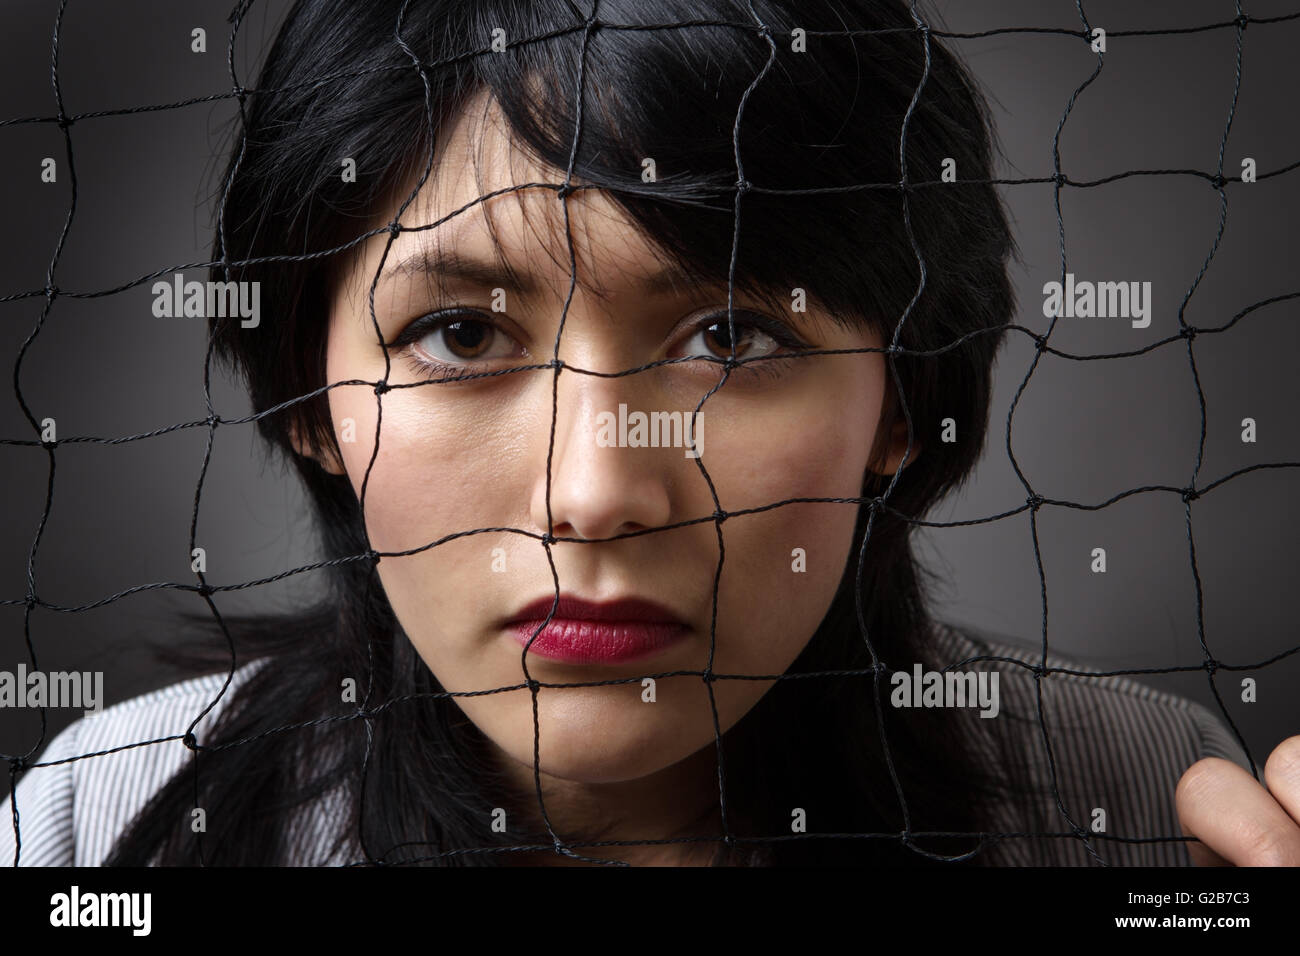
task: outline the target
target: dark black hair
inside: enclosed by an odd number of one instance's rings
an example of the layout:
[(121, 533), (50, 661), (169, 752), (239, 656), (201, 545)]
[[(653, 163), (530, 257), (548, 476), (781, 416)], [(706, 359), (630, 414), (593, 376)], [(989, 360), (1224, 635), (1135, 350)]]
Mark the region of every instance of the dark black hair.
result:
[[(425, 168), (436, 132), (479, 90), (499, 102), (517, 146), (563, 171), (569, 166), (586, 11), (568, 3), (509, 0), (300, 0), (288, 14), (247, 101), (242, 135), (232, 152), (211, 278), (261, 282), (263, 320), (255, 330), (214, 318), (213, 347), (246, 383), (255, 413), (291, 403), (256, 421), (263, 438), (291, 461), (308, 492), (324, 551), (327, 594), (316, 606), (287, 613), (224, 617), (241, 662), (264, 661), (228, 703), (199, 757), (199, 804), (208, 810), (203, 859), (210, 864), (264, 864), (290, 859), (289, 816), (329, 791), (344, 795), (348, 815), (337, 846), (359, 859), (456, 865), (508, 864), (510, 853), (448, 853), (458, 849), (519, 844), (522, 831), (494, 834), (485, 822), (506, 797), (480, 732), (448, 698), (403, 699), (368, 719), (322, 720), (354, 712), (339, 700), (342, 677), (373, 674), (369, 705), (443, 690), (399, 626), (375, 573), (352, 484), (292, 450), (290, 422), (318, 448), (336, 448), (325, 393), (294, 402), (326, 385), (324, 359), (331, 294), (351, 250), (319, 256), (357, 240)], [(936, 666), (926, 571), (913, 554), (910, 523), (965, 480), (982, 452), (989, 411), (993, 360), (1015, 305), (1005, 265), (1016, 251), (996, 187), (968, 182), (900, 191), (900, 147), (905, 119), (907, 180), (935, 182), (950, 157), (962, 181), (990, 180), (995, 147), (987, 108), (969, 73), (941, 42), (920, 32), (904, 0), (600, 0), (585, 60), (582, 123), (573, 181), (605, 187), (646, 235), (703, 277), (725, 282), (732, 248), (737, 175), (732, 131), (743, 94), (773, 55), (772, 68), (746, 100), (738, 145), (750, 189), (742, 199), (736, 282), (787, 290), (801, 286), (837, 315), (878, 329), (903, 349), (936, 351), (967, 335), (961, 346), (930, 356), (893, 355), (882, 436), (906, 409), (918, 440), (952, 417), (961, 442), (927, 441), (898, 476), (865, 475), (863, 496), (888, 498), (875, 515), (859, 582), (857, 556), (873, 507), (838, 504), (858, 531), (834, 604), (788, 673), (871, 668), (873, 662), (855, 615), (859, 588), (868, 638), (884, 666)], [(987, 801), (1003, 798), (998, 770), (978, 763), (970, 732), (939, 711), (877, 711), (871, 675), (780, 680), (724, 737), (729, 825), (741, 837), (789, 833), (792, 807), (804, 807), (819, 833), (899, 833), (905, 824), (882, 749), (880, 720), (906, 796), (912, 830), (967, 832), (982, 829)], [(114, 864), (195, 863), (194, 779), (187, 768), (161, 789), (114, 848)], [(930, 863), (896, 839), (810, 839), (719, 847), (718, 863)], [(509, 818), (531, 820), (534, 842), (548, 844), (532, 795), (520, 794)], [(933, 852), (964, 854), (974, 839), (916, 841)], [(224, 638), (208, 616), (212, 660), (230, 662)], [(765, 192), (878, 183), (857, 191)], [(640, 180), (645, 155), (656, 159), (657, 183)], [(356, 160), (356, 182), (342, 181), (340, 157)], [(487, 49), (498, 26), (510, 44), (503, 54)], [(394, 37), (401, 12), (401, 39), (424, 66), (424, 76)], [(712, 23), (638, 30), (612, 25)], [(794, 30), (806, 30), (806, 52), (794, 50)]]

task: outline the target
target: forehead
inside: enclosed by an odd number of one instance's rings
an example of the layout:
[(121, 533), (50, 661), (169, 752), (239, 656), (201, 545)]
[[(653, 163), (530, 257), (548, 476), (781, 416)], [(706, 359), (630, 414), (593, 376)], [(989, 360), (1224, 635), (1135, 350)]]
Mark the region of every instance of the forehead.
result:
[[(562, 201), (555, 188), (529, 184), (562, 184), (565, 170), (540, 162), (517, 145), (496, 100), (483, 91), (439, 128), (429, 177), (399, 218), (403, 227), (383, 261), (384, 273), (411, 256), (441, 257), (451, 252), (472, 259), (503, 257), (512, 269), (525, 273), (563, 298), (575, 271), (579, 285), (600, 295), (662, 272), (670, 262), (602, 189), (578, 189)], [(369, 284), (377, 270), (389, 235), (381, 233), (370, 240), (355, 281)], [(418, 172), (387, 210), (378, 211), (373, 229), (392, 221), (418, 182)], [(570, 262), (569, 237), (574, 261)], [(564, 204), (568, 207), (567, 231)]]

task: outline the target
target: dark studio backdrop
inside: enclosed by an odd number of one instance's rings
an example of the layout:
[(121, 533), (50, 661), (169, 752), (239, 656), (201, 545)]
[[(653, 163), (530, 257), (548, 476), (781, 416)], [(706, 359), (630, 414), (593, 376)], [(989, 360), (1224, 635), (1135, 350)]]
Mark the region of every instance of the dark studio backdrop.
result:
[[(56, 271), (57, 286), (78, 291), (106, 289), (207, 258), (236, 100), (228, 97), (175, 109), (83, 119), (71, 127), (77, 182), (76, 213)], [(1106, 670), (1198, 665), (1195, 588), (1183, 502), (1177, 493), (1148, 491), (1094, 511), (1043, 506), (1038, 516), (1051, 647)], [(1017, 407), (1010, 436), (1016, 458), (1039, 496), (1095, 504), (1143, 485), (1185, 486), (1192, 480), (1201, 434), (1201, 413), (1185, 340), (1137, 356), (1092, 362), (1043, 355)], [(58, 447), (53, 506), (34, 562), (40, 598), (62, 606), (90, 604), (133, 586), (168, 581), (192, 584), (187, 537), (208, 428), (196, 427), (118, 445), (75, 443)], [(151, 282), (102, 298), (57, 300), (22, 365), (21, 390), (37, 418), (55, 417), (60, 436), (124, 437), (206, 417), (202, 387), (205, 322), (153, 317)], [(1101, 74), (1079, 97), (1060, 138), (1063, 173), (1084, 182), (1139, 168), (1214, 171), (1235, 88), (1236, 30), (1228, 27), (1173, 35), (1111, 38)], [(1126, 319), (1060, 319), (1049, 342), (1060, 351), (1084, 355), (1137, 350), (1177, 331), (1177, 309), (1212, 249), (1220, 217), (1220, 195), (1203, 177), (1133, 177), (1060, 193), (1069, 268), (1079, 279), (1152, 282), (1154, 308), (1149, 328), (1135, 330)], [(1208, 646), (1225, 663), (1265, 660), (1300, 643), (1286, 602), (1294, 593), (1297, 470), (1277, 467), (1241, 475), (1191, 503)], [(72, 3), (63, 20), (59, 80), (69, 115), (168, 103), (229, 91), (227, 1)], [(1192, 345), (1205, 403), (1205, 440), (1197, 487), (1256, 463), (1300, 461), (1295, 358), (1300, 352), (1300, 299), (1255, 310), (1226, 332), (1197, 336)], [(296, 484), (267, 462), (250, 424), (218, 428), (198, 516), (211, 584), (228, 584), (269, 576), (313, 560), (313, 541)], [(1050, 177), (1053, 138), (1069, 97), (1098, 64), (1083, 40), (1053, 34), (1005, 34), (952, 41), (990, 97), (1005, 154), (1000, 177)], [(991, 523), (919, 531), (922, 555), (946, 580), (939, 616), (1036, 647), (1044, 610), (1028, 511)], [(1300, 169), (1251, 184), (1230, 183), (1223, 238), (1185, 313), (1192, 326), (1221, 326), (1250, 304), (1300, 289), (1295, 267)], [(144, 635), (183, 634), (170, 617), (175, 608), (203, 606), (192, 593), (157, 588), (74, 614), (35, 609), (30, 623), (42, 670), (102, 670), (108, 705), (173, 679), (141, 650)], [(0, 297), (41, 289), (72, 197), (63, 137), (53, 122), (0, 126)], [(1224, 177), (1240, 179), (1242, 158), (1253, 157), (1261, 175), (1300, 160), (1295, 108), (1300, 19), (1246, 29), (1241, 87), (1224, 159)], [(991, 431), (984, 458), (970, 485), (928, 517), (937, 521), (971, 520), (1016, 509), (1028, 496), (1007, 458), (1007, 413), (1035, 353), (1030, 337), (1013, 331), (999, 359)], [(0, 119), (54, 115), (49, 43), (58, 6), (50, 0), (8, 0), (2, 13)], [(0, 599), (21, 602), (48, 479), (47, 455), (37, 446), (0, 445)], [(1219, 673), (1220, 688), (1257, 761), (1299, 728), (1299, 655), (1246, 674)], [(1004, 186), (1024, 262), (1013, 267), (1021, 325), (1045, 333), (1042, 286), (1062, 273), (1053, 186)], [(960, 0), (930, 5), (950, 31), (973, 32), (1013, 26), (1081, 29), (1074, 2)], [(1136, 4), (1088, 0), (1088, 20), (1110, 32), (1194, 27), (1233, 20), (1233, 3), (1204, 0)], [(13, 365), (45, 302), (34, 296), (0, 303), (0, 438), (33, 439), (11, 389)], [(248, 86), (288, 2), (254, 3), (240, 35), (235, 65)], [(315, 582), (306, 574), (214, 598), (223, 609), (292, 605), (307, 601)], [(22, 604), (0, 606), (0, 671), (26, 661)], [(0, 751), (25, 752), (40, 733), (34, 711), (0, 709)], [(1215, 707), (1204, 672), (1152, 675), (1147, 682)], [(245, 397), (218, 373), (213, 380), (214, 407), (227, 419), (249, 413)], [(1265, 18), (1300, 11), (1296, 0), (1252, 0), (1248, 13)], [(58, 183), (40, 182), (40, 160), (58, 159)], [(50, 737), (81, 712), (52, 710)], [(207, 53), (190, 52), (190, 30), (207, 30)], [(1258, 701), (1241, 702), (1242, 676), (1256, 678)], [(1107, 573), (1090, 571), (1095, 547), (1107, 550)], [(1243, 418), (1257, 421), (1257, 442), (1241, 442)]]

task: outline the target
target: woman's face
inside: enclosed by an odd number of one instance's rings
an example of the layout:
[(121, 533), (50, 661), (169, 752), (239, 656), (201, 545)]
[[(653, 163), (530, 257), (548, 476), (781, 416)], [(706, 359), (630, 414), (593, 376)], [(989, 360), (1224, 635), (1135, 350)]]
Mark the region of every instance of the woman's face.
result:
[[(540, 536), (548, 531), (547, 449), (554, 431), (548, 512), (556, 538), (600, 539), (695, 519), (693, 525), (609, 541), (554, 542), (550, 550), (562, 595), (599, 605), (632, 598), (658, 605), (676, 624), (615, 607), (604, 621), (560, 620), (578, 613), (564, 609), (528, 652), (528, 671), (537, 682), (570, 683), (638, 678), (629, 682), (539, 689), (540, 771), (563, 780), (594, 784), (636, 780), (663, 771), (712, 743), (714, 730), (708, 691), (700, 676), (658, 677), (650, 694), (640, 675), (703, 670), (709, 661), (713, 593), (721, 543), (726, 553), (717, 587), (715, 674), (781, 675), (803, 649), (830, 606), (850, 552), (855, 506), (801, 503), (726, 519), (719, 528), (703, 462), (723, 510), (734, 512), (796, 497), (850, 497), (860, 495), (887, 385), (883, 355), (872, 352), (738, 367), (702, 408), (696, 461), (677, 434), (675, 447), (637, 447), (634, 413), (689, 413), (720, 379), (722, 365), (694, 360), (615, 378), (548, 369), (390, 390), (382, 395), (382, 432), (365, 494), (365, 519), (373, 549), (404, 552), (473, 528), (514, 528)], [(571, 280), (561, 201), (554, 190), (536, 189), (494, 197), (428, 231), (400, 232), (384, 260), (387, 233), (372, 238), (333, 301), (327, 356), (328, 381), (382, 379), (386, 365), (366, 300), (375, 274), (374, 313), (385, 342), (407, 341), (391, 351), (391, 387), (448, 375), (420, 371), (422, 361), (477, 373), (550, 362)], [(556, 584), (539, 538), (494, 531), (458, 537), (412, 555), (381, 558), (378, 575), (401, 625), (445, 690), (478, 691), (524, 683), (523, 643), (549, 611)], [(578, 276), (557, 353), (566, 366), (609, 373), (683, 355), (728, 356), (726, 288), (666, 283), (661, 276), (668, 263), (604, 193), (584, 189), (568, 197)], [(510, 147), (500, 116), (485, 98), (442, 137), (431, 179), (400, 219), (406, 228), (433, 222), (489, 191), (532, 181), (561, 182), (563, 171), (533, 166)], [(736, 292), (737, 356), (788, 352), (792, 341), (811, 348), (881, 347), (877, 335), (831, 322), (808, 297), (807, 312), (771, 308)], [(378, 398), (370, 386), (338, 386), (328, 393), (341, 456), (317, 455), (327, 470), (348, 475), (359, 497), (375, 447)], [(534, 720), (530, 692), (525, 689), (456, 699), (466, 715), (498, 746), (511, 773), (534, 766)], [(771, 681), (721, 680), (712, 683), (723, 733), (773, 685)], [(906, 446), (905, 424), (890, 436), (877, 471), (896, 471)], [(433, 312), (455, 308), (440, 327), (412, 324)], [(532, 624), (512, 625), (531, 604), (541, 601)], [(422, 271), (424, 259), (444, 258), (437, 277)], [(494, 225), (505, 261), (498, 264), (487, 217)], [(629, 427), (624, 445), (618, 444), (621, 405)], [(743, 309), (768, 317), (759, 327)]]

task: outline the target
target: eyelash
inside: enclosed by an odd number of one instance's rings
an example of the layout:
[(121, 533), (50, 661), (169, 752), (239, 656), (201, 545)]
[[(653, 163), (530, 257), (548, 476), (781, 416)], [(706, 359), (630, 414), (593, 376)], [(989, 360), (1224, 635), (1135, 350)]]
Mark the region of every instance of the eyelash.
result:
[(422, 358), (415, 354), (413, 346), (426, 336), (450, 324), (457, 319), (474, 319), (500, 332), (496, 325), (486, 319), (485, 314), (473, 309), (459, 307), (435, 311), (415, 319), (392, 341), (385, 348), (399, 353), (406, 357), (415, 372), (430, 381), (458, 378), (486, 371), (485, 363), (465, 363), (458, 365), (451, 365)]
[[(457, 319), (473, 319), (502, 334), (506, 334), (481, 311), (463, 306), (429, 312), (408, 324), (393, 341), (385, 345), (386, 350), (399, 352), (407, 359), (415, 372), (430, 381), (453, 380), (487, 371), (487, 363), (466, 363), (451, 365), (423, 358), (415, 353), (413, 346), (426, 336), (447, 326)], [(811, 347), (791, 331), (788, 324), (751, 310), (734, 308), (735, 329), (752, 328), (769, 335), (779, 347), (799, 352)], [(778, 379), (792, 365), (792, 356), (773, 355), (737, 367), (732, 374), (741, 372)], [(691, 337), (716, 324), (726, 324), (726, 308), (701, 317), (691, 328)]]

